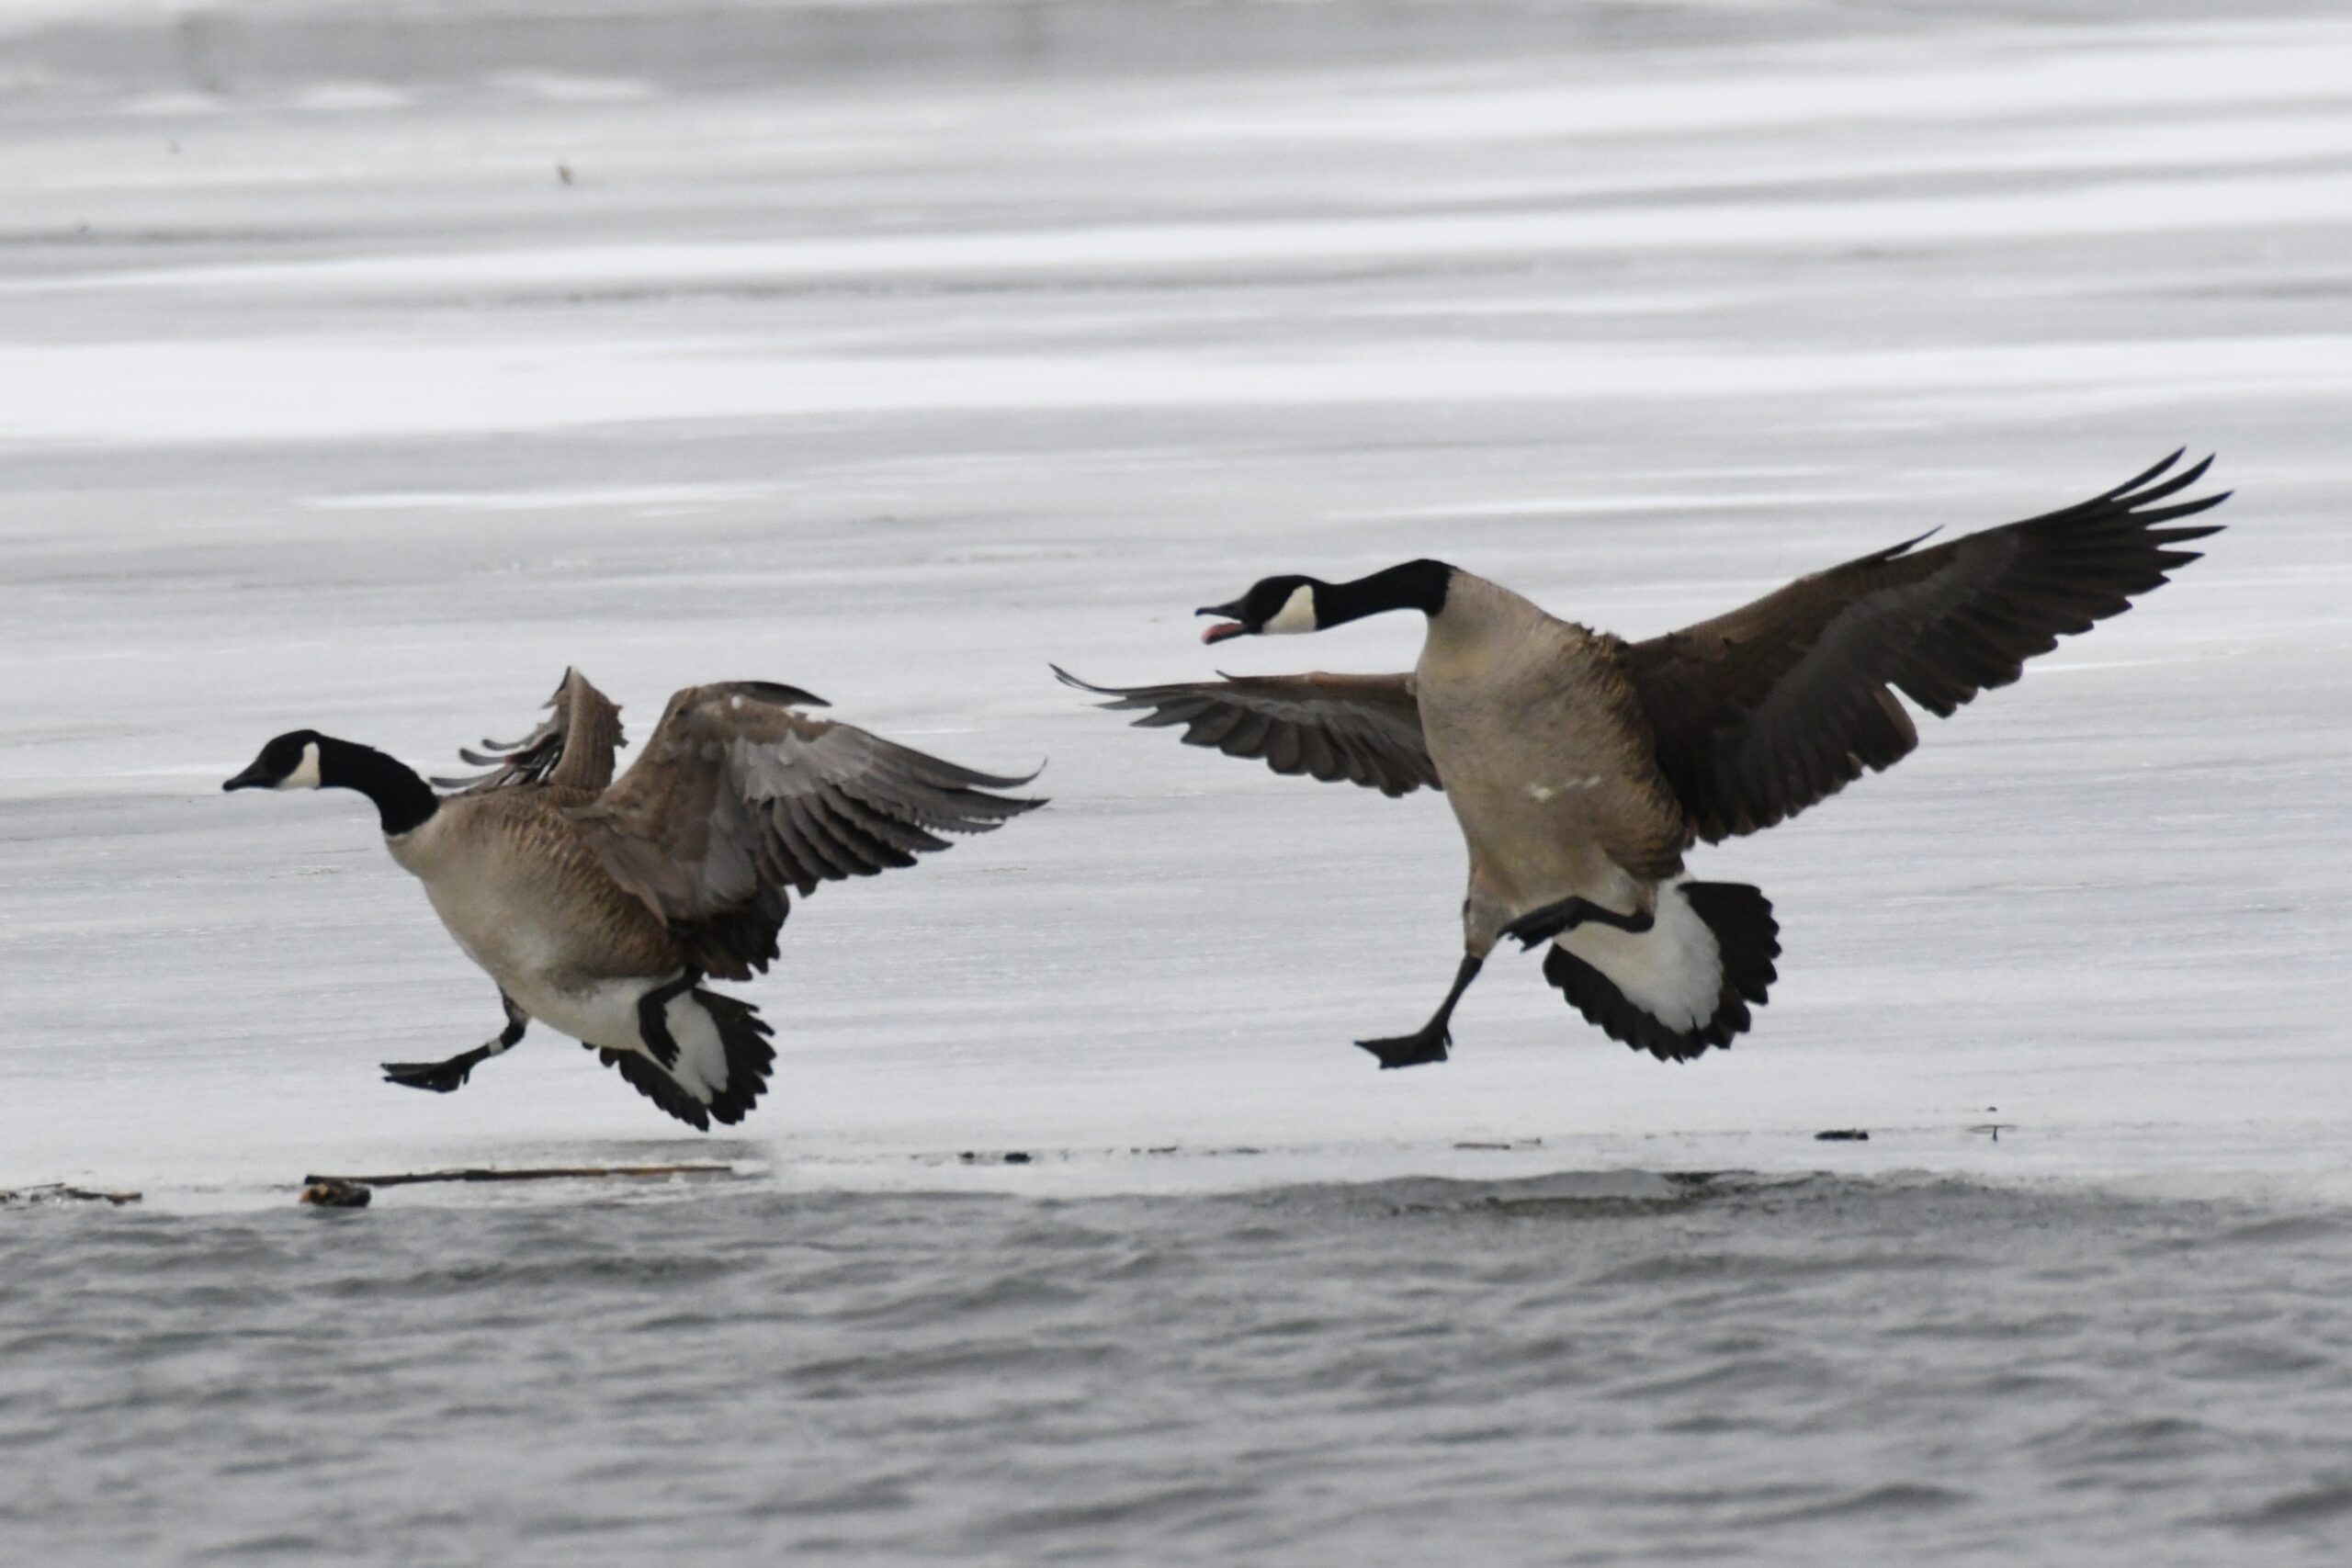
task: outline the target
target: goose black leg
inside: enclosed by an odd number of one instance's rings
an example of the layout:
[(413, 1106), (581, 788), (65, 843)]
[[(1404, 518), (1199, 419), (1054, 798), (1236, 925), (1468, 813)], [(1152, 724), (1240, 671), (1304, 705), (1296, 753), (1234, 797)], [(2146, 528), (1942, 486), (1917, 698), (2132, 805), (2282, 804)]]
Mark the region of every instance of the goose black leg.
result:
[(1655, 924), (1655, 915), (1646, 912), (1632, 915), (1620, 914), (1576, 895), (1519, 916), (1502, 928), (1499, 936), (1521, 941), (1524, 952), (1587, 921), (1609, 925), (1635, 935), (1649, 931)]
[(381, 1063), (386, 1082), (442, 1093), (452, 1092), (466, 1082), (472, 1067), (516, 1044), (523, 1037), (530, 1019), (502, 989), (501, 996), (507, 1020), (506, 1027), (492, 1041), (437, 1063)]
[(639, 1003), (640, 1038), (655, 1059), (665, 1069), (674, 1067), (679, 1056), (679, 1047), (668, 1027), (665, 1010), (672, 999), (695, 988), (704, 977), (702, 973), (689, 966), (678, 980), (642, 994)]
[(1465, 953), (1452, 987), (1437, 1011), (1419, 1032), (1404, 1036), (1354, 1043), (1375, 1056), (1383, 1070), (1445, 1061), (1449, 1058), (1451, 1013), (1481, 968), (1484, 960), (1478, 955)]

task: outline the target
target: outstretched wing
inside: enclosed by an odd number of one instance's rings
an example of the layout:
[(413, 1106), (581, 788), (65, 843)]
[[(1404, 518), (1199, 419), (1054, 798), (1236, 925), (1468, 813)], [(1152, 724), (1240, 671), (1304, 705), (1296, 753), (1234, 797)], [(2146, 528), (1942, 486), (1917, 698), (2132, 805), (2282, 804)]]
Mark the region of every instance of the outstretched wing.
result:
[(569, 669), (546, 705), (551, 713), (526, 739), (503, 744), (485, 739), (482, 751), (460, 748), (459, 755), (467, 762), (492, 770), (466, 778), (435, 778), (434, 784), (470, 795), (521, 784), (546, 784), (591, 792), (603, 790), (614, 777), (616, 750), (624, 739), (618, 708), (574, 669)]
[(1114, 698), (1104, 708), (1146, 710), (1136, 727), (1185, 726), (1184, 743), (1220, 750), (1230, 756), (1262, 759), (1278, 774), (1309, 774), (1326, 782), (1347, 780), (1396, 797), (1422, 786), (1442, 788), (1427, 747), (1411, 676), (1311, 673), (1289, 676), (1231, 677), (1213, 682), (1126, 688), (1093, 686), (1054, 665), (1056, 676), (1071, 687)]
[(788, 888), (808, 896), (822, 881), (871, 875), (948, 845), (941, 834), (986, 831), (1046, 802), (987, 793), (1029, 781), (980, 773), (880, 739), (855, 727), (805, 716), (795, 708), (822, 703), (796, 688), (744, 681), (699, 686), (677, 692), (639, 758), (599, 799), (568, 813), (606, 873), (665, 919), (695, 964), (715, 976), (744, 979), (776, 957), (775, 937), (789, 909)]
[(1655, 736), (1659, 763), (1698, 836), (1711, 841), (1771, 826), (1842, 788), (1867, 769), (1884, 770), (1917, 746), (1917, 733), (1895, 690), (1938, 716), (1948, 716), (1984, 689), (2016, 682), (2025, 660), (2120, 612), (2199, 554), (2175, 547), (2219, 531), (2217, 525), (2164, 526), (2218, 505), (2227, 493), (2159, 506), (2205, 474), (2210, 458), (2168, 478), (2178, 453), (2125, 484), (2076, 505), (1914, 552), (1917, 538), (1804, 579), (1724, 616), (1623, 648), (1621, 655)]

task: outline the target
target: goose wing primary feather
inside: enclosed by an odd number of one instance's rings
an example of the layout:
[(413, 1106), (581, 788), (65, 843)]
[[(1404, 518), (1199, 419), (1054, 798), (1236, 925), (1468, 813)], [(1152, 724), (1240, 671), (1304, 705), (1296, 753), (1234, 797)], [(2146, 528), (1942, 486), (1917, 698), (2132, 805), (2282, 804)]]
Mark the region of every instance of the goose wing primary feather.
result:
[(524, 740), (503, 743), (484, 739), (483, 750), (459, 749), (463, 761), (491, 771), (468, 777), (433, 779), (435, 785), (464, 795), (477, 795), (518, 785), (542, 784), (593, 793), (603, 790), (614, 778), (616, 750), (624, 741), (619, 708), (574, 669), (569, 669), (546, 705), (550, 714)]
[(2120, 612), (2199, 554), (2177, 547), (2220, 531), (2216, 525), (2170, 526), (2221, 503), (2228, 492), (2162, 505), (2204, 475), (2211, 458), (2173, 474), (2178, 452), (2122, 486), (2065, 509), (1915, 550), (1925, 536), (1813, 575), (1729, 614), (1648, 641), (1622, 645), (1621, 656), (1655, 737), (1659, 765), (1685, 808), (1693, 836), (1712, 841), (1768, 828), (1838, 791), (1868, 770), (1884, 770), (1917, 745), (1917, 730), (1894, 692), (1943, 717), (1983, 691), (2018, 680), (2025, 660)]
[(1094, 686), (1055, 666), (1054, 672), (1066, 685), (1115, 699), (1101, 705), (1111, 709), (1145, 710), (1135, 725), (1152, 728), (1184, 725), (1184, 743), (1215, 748), (1230, 756), (1261, 759), (1279, 774), (1307, 774), (1328, 782), (1346, 780), (1396, 797), (1420, 787), (1442, 788), (1426, 744), (1412, 676), (1311, 673), (1126, 688)]
[(776, 957), (776, 935), (789, 910), (788, 888), (807, 897), (821, 882), (874, 874), (949, 844), (941, 835), (986, 831), (1046, 802), (989, 793), (1029, 782), (978, 773), (886, 740), (856, 727), (806, 716), (795, 709), (821, 702), (798, 690), (764, 682), (707, 684), (677, 692), (639, 758), (597, 800), (567, 813), (608, 875), (665, 919), (695, 964), (715, 976), (745, 979)]

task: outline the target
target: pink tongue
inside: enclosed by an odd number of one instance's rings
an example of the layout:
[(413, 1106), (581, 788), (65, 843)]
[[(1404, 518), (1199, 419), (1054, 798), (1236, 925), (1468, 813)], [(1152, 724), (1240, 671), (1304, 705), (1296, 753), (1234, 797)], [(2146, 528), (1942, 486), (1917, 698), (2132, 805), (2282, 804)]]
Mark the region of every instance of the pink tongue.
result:
[(1207, 644), (1213, 644), (1218, 641), (1243, 634), (1244, 629), (1240, 625), (1233, 623), (1217, 623), (1206, 628), (1203, 634), (1203, 641)]

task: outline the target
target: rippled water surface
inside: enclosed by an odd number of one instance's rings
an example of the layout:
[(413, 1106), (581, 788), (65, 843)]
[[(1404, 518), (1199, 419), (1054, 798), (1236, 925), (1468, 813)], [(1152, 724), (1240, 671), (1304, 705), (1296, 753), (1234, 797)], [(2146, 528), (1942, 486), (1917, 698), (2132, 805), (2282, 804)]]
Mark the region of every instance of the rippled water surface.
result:
[(717, 1190), (645, 1201), (436, 1204), (387, 1193), (372, 1212), (217, 1216), (45, 1211), (0, 1215), (0, 1490), (14, 1562), (173, 1560), (717, 1562), (773, 1549), (804, 1561), (1504, 1562), (1803, 1561), (2332, 1562), (2352, 1522), (2352, 1222), (2345, 1214), (1915, 1183), (1620, 1175), (1302, 1187), (1235, 1197), (1082, 1199)]

